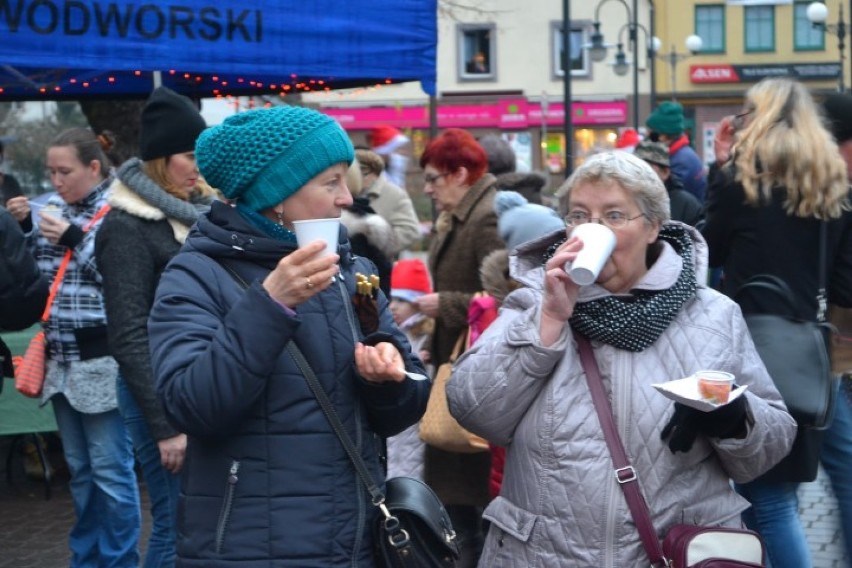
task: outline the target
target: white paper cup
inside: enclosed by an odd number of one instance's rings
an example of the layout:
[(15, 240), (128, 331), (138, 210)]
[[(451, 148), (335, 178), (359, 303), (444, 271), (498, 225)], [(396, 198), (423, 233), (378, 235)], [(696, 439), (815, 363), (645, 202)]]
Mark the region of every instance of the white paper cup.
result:
[(616, 242), (616, 237), (614, 232), (606, 226), (595, 222), (590, 222), (574, 227), (570, 235), (572, 237), (577, 236), (583, 241), (583, 247), (572, 263), (566, 264), (565, 268), (572, 280), (579, 285), (586, 286), (594, 283), (607, 260), (613, 252)]
[(337, 253), (340, 219), (338, 218), (329, 218), (327, 219), (315, 219), (309, 220), (293, 221), (294, 230), (299, 247), (303, 247), (316, 240), (323, 240), (327, 246), (320, 256), (327, 256)]

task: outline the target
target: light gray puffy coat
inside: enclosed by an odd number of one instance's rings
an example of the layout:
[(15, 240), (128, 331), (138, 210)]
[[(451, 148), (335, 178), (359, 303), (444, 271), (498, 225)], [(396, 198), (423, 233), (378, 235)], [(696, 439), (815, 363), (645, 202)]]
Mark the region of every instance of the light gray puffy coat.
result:
[[(451, 411), (463, 426), (497, 444), (508, 446), (502, 494), (489, 505), (483, 516), (492, 523), (480, 567), (623, 567), (649, 564), (621, 490), (615, 479), (610, 456), (589, 394), (575, 344), (567, 325), (558, 341), (548, 348), (541, 346), (537, 325), (542, 295), (542, 253), (559, 233), (523, 245), (511, 259), (513, 276), (527, 286), (509, 295), (499, 317), (460, 361), (447, 388)], [(740, 514), (749, 504), (732, 490), (729, 479), (744, 483), (766, 471), (789, 451), (796, 428), (755, 350), (737, 304), (701, 284), (696, 296), (685, 304), (674, 321), (651, 347), (637, 354), (592, 341), (622, 441), (635, 468), (660, 538), (673, 524), (684, 523), (741, 527)], [(689, 453), (672, 454), (659, 435), (673, 413), (673, 403), (650, 385), (687, 376), (702, 368), (733, 372), (739, 385), (747, 385), (748, 425), (745, 439), (708, 439), (700, 436)], [(668, 244), (636, 288), (664, 290), (674, 283), (682, 267), (681, 257)], [(698, 283), (706, 282), (707, 246), (697, 232), (691, 231), (695, 247)], [(610, 293), (594, 284), (581, 290), (579, 301), (584, 302)]]

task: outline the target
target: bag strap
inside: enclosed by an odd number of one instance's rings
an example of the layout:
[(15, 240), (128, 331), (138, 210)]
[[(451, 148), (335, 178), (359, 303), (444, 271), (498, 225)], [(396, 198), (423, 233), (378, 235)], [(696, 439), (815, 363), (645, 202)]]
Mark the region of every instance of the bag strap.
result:
[[(68, 248), (65, 253), (57, 271), (56, 275), (51, 285), (48, 298), (43, 312), (40, 321), (45, 322), (48, 320), (53, 303), (58, 292), (59, 287), (63, 279), (73, 253), (71, 248)], [(85, 233), (112, 208), (107, 204), (100, 208), (92, 218), (86, 224), (82, 229)]]
[(820, 323), (825, 323), (827, 319), (827, 274), (828, 270), (827, 263), (828, 222), (822, 221), (820, 225), (819, 246), (819, 252), (817, 306), (818, 304), (817, 315), (817, 321)]
[(460, 335), (455, 345), (448, 361), (452, 364), (456, 361), (459, 356), (465, 351), (469, 343), (470, 331), (469, 327), (467, 330), (463, 331)]
[[(370, 495), (372, 504), (378, 508), (384, 517), (382, 525), (391, 544), (397, 552), (402, 566), (416, 567), (410, 563), (413, 556), (408, 549), (411, 541), (409, 533), (403, 529), (398, 518), (391, 514), (385, 503), (385, 495), (370, 473), (363, 459), (346, 431), (332, 403), (306, 358), (294, 341), (290, 340), (285, 347), (300, 370), (329, 424), (341, 443), (360, 480)], [(242, 288), (246, 289), (250, 286), (241, 275), (227, 262), (219, 261), (221, 265)]]
[[(748, 289), (759, 289), (773, 293), (783, 301), (789, 313), (789, 317), (796, 319), (797, 308), (789, 285), (782, 279), (775, 275), (762, 273), (753, 277), (743, 284), (732, 297), (736, 300), (740, 299), (743, 292)], [(827, 312), (828, 236), (828, 223), (824, 220), (820, 225), (818, 255), (818, 288), (816, 296), (817, 304), (816, 323), (827, 323)]]
[(615, 476), (625, 496), (627, 504), (638, 530), (641, 541), (648, 557), (653, 565), (667, 565), (668, 561), (664, 557), (662, 549), (651, 520), (650, 513), (638, 483), (636, 471), (630, 463), (617, 429), (611, 410), (610, 404), (604, 391), (601, 375), (590, 343), (587, 338), (574, 331), (573, 335), (578, 345), (581, 362), (597, 415), (599, 419), (613, 463)]

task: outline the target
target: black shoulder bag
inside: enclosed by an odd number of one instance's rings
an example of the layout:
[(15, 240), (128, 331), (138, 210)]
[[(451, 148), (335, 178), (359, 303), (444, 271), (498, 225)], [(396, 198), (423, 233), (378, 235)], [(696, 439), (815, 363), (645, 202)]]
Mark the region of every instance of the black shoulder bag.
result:
[(827, 299), (826, 287), (827, 273), (827, 223), (822, 222), (820, 230), (818, 309), (816, 322), (806, 321), (796, 317), (796, 307), (790, 287), (781, 279), (774, 275), (760, 274), (751, 278), (737, 291), (735, 298), (738, 302), (748, 293), (760, 294), (764, 300), (770, 294), (778, 300), (779, 312), (772, 314), (762, 313), (744, 314), (745, 320), (759, 354), (790, 412), (800, 427), (819, 430), (828, 428), (832, 421), (839, 378), (832, 373), (829, 348), (830, 342), (830, 324), (826, 322)]
[[(332, 428), (343, 446), (358, 476), (371, 498), (371, 502), (382, 513), (376, 519), (373, 531), (374, 559), (378, 568), (454, 568), (459, 555), (458, 545), (450, 518), (439, 498), (428, 485), (415, 478), (397, 477), (386, 480), (384, 493), (372, 477), (365, 463), (345, 429), (332, 403), (305, 357), (294, 341), (289, 341), (286, 348), (300, 370)], [(248, 283), (228, 264), (220, 263), (243, 288), (248, 288)]]
[(831, 425), (840, 378), (832, 373), (829, 348), (831, 326), (826, 321), (827, 296), (826, 291), (827, 272), (827, 223), (822, 222), (820, 230), (817, 322), (807, 321), (798, 318), (793, 294), (786, 282), (774, 275), (760, 274), (749, 279), (735, 294), (734, 299), (741, 304), (750, 297), (760, 298), (762, 306), (773, 299), (779, 308), (777, 313), (744, 313), (744, 318), (756, 348), (768, 372), (791, 414), (799, 425), (791, 452), (759, 479), (774, 482), (810, 482), (817, 478), (824, 429)]

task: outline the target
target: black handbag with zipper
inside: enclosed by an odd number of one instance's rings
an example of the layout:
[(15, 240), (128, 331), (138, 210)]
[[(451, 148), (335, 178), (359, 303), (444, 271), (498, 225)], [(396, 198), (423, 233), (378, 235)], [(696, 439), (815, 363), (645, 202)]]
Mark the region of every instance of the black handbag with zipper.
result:
[[(828, 269), (827, 264), (827, 223), (823, 222), (820, 228), (819, 266), (816, 321), (809, 321), (798, 317), (793, 294), (786, 282), (774, 275), (758, 274), (744, 283), (733, 297), (740, 306), (762, 306), (759, 313), (743, 307), (743, 315), (756, 348), (769, 374), (798, 426), (797, 434), (791, 451), (783, 460), (759, 478), (764, 481), (783, 482), (809, 482), (817, 478), (823, 430), (831, 426), (839, 385), (839, 377), (832, 372), (830, 356), (831, 327), (826, 318), (827, 302), (826, 285)], [(770, 305), (774, 307), (770, 314), (765, 307)]]

